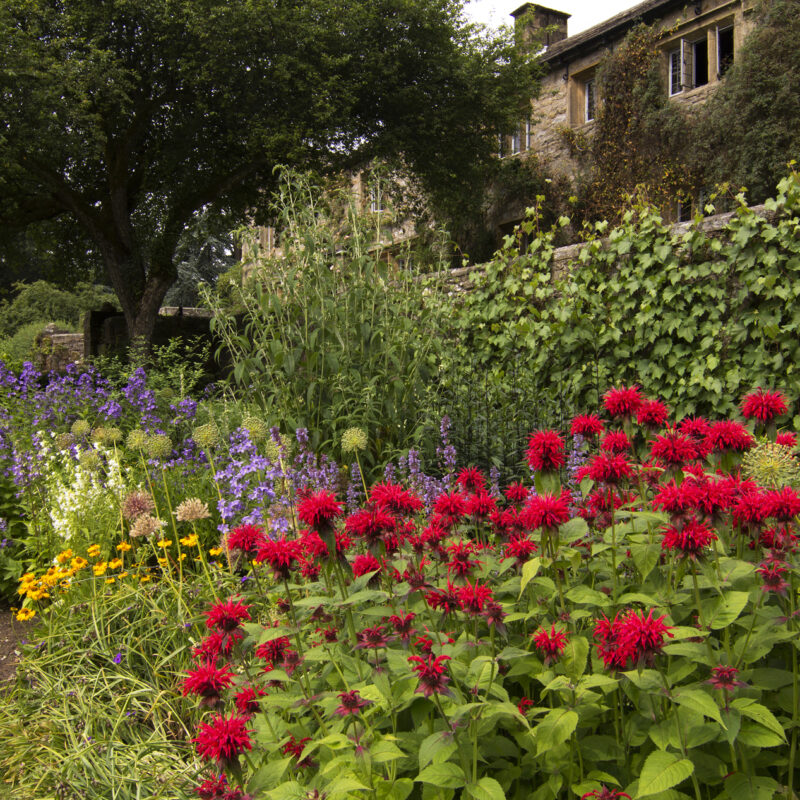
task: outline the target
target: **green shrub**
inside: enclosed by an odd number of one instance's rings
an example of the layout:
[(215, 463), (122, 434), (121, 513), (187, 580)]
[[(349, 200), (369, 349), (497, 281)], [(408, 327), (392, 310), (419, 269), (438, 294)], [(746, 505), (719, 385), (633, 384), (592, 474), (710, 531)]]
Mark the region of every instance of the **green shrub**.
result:
[[(51, 321), (46, 319), (39, 319), (24, 324), (17, 328), (15, 332), (0, 341), (0, 359), (11, 365), (18, 365), (27, 360), (31, 360), (36, 350), (35, 338)], [(74, 330), (75, 326), (62, 320), (53, 323), (61, 330)]]

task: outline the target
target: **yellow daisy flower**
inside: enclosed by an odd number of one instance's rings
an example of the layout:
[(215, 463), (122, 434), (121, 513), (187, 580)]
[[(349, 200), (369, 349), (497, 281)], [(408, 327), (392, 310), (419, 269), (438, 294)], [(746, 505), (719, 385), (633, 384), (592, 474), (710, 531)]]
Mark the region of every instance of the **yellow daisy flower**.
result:
[(93, 571), (95, 576), (99, 576), (104, 575), (108, 567), (108, 563), (104, 561), (98, 563), (93, 566)]
[(36, 614), (36, 610), (29, 608), (21, 608), (17, 613), (15, 618), (19, 621), (26, 621), (32, 619)]
[(116, 546), (116, 550), (120, 552), (125, 552), (129, 551), (133, 548), (128, 542), (122, 542)]
[(123, 560), (118, 558), (112, 560), (108, 562), (108, 567), (113, 570), (121, 568), (123, 565)]
[(88, 548), (87, 553), (89, 557), (94, 558), (98, 557), (100, 554), (100, 546), (97, 544), (93, 544)]
[(165, 549), (171, 546), (172, 544), (172, 540), (162, 539), (157, 542), (157, 546), (163, 549)]
[(181, 545), (188, 547), (193, 547), (198, 545), (198, 538), (196, 534), (192, 534), (182, 538), (180, 540)]

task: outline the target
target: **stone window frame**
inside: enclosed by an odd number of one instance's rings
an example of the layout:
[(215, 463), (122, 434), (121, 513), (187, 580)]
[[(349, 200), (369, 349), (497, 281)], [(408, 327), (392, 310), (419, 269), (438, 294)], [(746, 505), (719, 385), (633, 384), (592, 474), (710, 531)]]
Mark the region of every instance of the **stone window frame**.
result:
[[(568, 124), (572, 127), (581, 127), (593, 124), (596, 119), (600, 100), (597, 90), (597, 72), (599, 62), (570, 76), (567, 99), (568, 105)], [(587, 119), (588, 105), (588, 93), (586, 88), (590, 86), (594, 87), (594, 117)]]
[(584, 101), (584, 123), (592, 122), (596, 119), (597, 109), (597, 88), (596, 79), (594, 75), (585, 81), (583, 85)]

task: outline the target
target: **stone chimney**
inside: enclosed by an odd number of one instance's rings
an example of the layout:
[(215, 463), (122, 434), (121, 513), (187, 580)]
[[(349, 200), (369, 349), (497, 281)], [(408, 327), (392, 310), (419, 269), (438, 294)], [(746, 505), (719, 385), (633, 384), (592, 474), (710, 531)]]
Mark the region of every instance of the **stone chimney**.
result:
[(515, 32), (518, 45), (527, 45), (534, 43), (538, 45), (537, 49), (548, 46), (567, 38), (567, 21), (571, 15), (560, 11), (551, 9), (531, 3), (525, 3), (510, 14), (515, 19)]

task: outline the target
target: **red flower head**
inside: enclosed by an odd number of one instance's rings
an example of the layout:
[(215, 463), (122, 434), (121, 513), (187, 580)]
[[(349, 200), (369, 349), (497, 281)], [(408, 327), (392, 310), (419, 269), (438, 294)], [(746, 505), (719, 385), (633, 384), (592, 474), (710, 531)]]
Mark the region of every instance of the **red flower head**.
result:
[(641, 395), (638, 386), (629, 387), (610, 388), (603, 397), (603, 403), (606, 410), (612, 417), (631, 417), (642, 404), (644, 398)]
[(624, 792), (607, 788), (604, 784), (600, 789), (588, 792), (581, 796), (581, 800), (586, 800), (589, 798), (594, 798), (594, 800), (617, 800), (622, 797), (631, 800), (631, 796)]
[(334, 714), (344, 717), (351, 715), (357, 716), (361, 710), (371, 704), (371, 701), (361, 697), (356, 689), (348, 692), (339, 693), (340, 705), (334, 710)]
[(282, 752), (284, 756), (292, 756), (298, 759), (297, 764), (298, 768), (304, 768), (313, 767), (315, 764), (314, 760), (309, 756), (301, 760), (299, 759), (305, 748), (307, 742), (311, 741), (311, 737), (305, 737), (297, 741), (290, 735), (288, 741), (282, 747)]
[(526, 528), (533, 530), (543, 527), (550, 528), (556, 528), (570, 519), (570, 505), (571, 497), (567, 491), (558, 496), (548, 494), (534, 495), (529, 498), (521, 514), (521, 520)]
[(728, 691), (734, 690), (737, 687), (746, 685), (745, 683), (736, 679), (738, 672), (737, 667), (717, 665), (711, 669), (711, 677), (707, 682), (715, 688)]
[(741, 423), (731, 420), (722, 420), (713, 423), (705, 439), (705, 444), (709, 452), (721, 452), (730, 451), (741, 452), (750, 448), (754, 443), (753, 437)]
[(183, 695), (195, 694), (201, 696), (201, 704), (213, 708), (219, 703), (221, 691), (233, 684), (233, 676), (226, 665), (220, 669), (210, 662), (208, 662), (193, 670), (188, 670), (183, 687)]
[(461, 470), (457, 478), (457, 482), (464, 490), (473, 492), (486, 489), (486, 479), (482, 472), (476, 467), (468, 467)]
[(521, 715), (525, 716), (528, 709), (534, 706), (534, 701), (527, 697), (528, 696), (523, 696), (517, 705), (517, 709)]
[(664, 637), (673, 638), (669, 627), (663, 623), (666, 615), (654, 618), (652, 608), (645, 617), (642, 611), (629, 611), (621, 621), (618, 636), (620, 646), (628, 655), (634, 664), (641, 662), (651, 666), (655, 655), (660, 652), (664, 644)]
[(363, 554), (356, 557), (353, 562), (352, 567), (353, 573), (356, 578), (374, 571), (378, 571), (369, 579), (369, 585), (373, 586), (377, 586), (380, 581), (382, 566), (380, 562), (371, 554)]
[(523, 503), (527, 498), (529, 494), (529, 489), (525, 487), (522, 483), (512, 483), (507, 487), (505, 494), (507, 501), (514, 503)]
[(491, 495), (484, 491), (480, 491), (469, 496), (467, 502), (467, 514), (480, 519), (488, 516), (494, 511), (496, 511), (496, 501)]
[(662, 541), (662, 550), (674, 550), (681, 556), (696, 559), (717, 537), (713, 530), (704, 523), (689, 518), (682, 526), (669, 526), (664, 533)]
[(393, 637), (388, 637), (382, 625), (378, 625), (371, 628), (366, 628), (356, 634), (358, 642), (355, 649), (378, 649), (386, 647)]
[(485, 604), (492, 599), (492, 590), (488, 587), (477, 582), (473, 585), (468, 583), (458, 591), (458, 599), (461, 609), (466, 612), (475, 615), (483, 612)]
[(431, 589), (425, 596), (425, 600), (429, 607), (442, 610), (446, 614), (451, 613), (460, 607), (459, 594), (459, 587), (455, 586), (448, 580), (447, 584), (445, 589)]
[(415, 630), (412, 625), (416, 615), (412, 612), (405, 615), (391, 615), (388, 620), (403, 643), (408, 643)]
[(379, 508), (398, 514), (412, 514), (424, 507), (422, 501), (415, 495), (398, 484), (384, 483), (377, 483), (370, 490), (370, 503)]
[(247, 556), (252, 556), (265, 539), (265, 535), (263, 529), (257, 526), (245, 524), (230, 531), (225, 537), (224, 542), (226, 547), (230, 550), (238, 550), (244, 552)]
[(200, 786), (193, 789), (194, 793), (198, 796), (199, 800), (246, 800), (246, 796), (237, 788), (233, 788), (228, 785), (226, 776), (223, 773), (218, 776), (213, 776), (205, 780)]
[(637, 409), (636, 414), (637, 422), (641, 425), (654, 429), (663, 428), (667, 421), (669, 413), (666, 405), (662, 402), (658, 400), (645, 399)]
[(334, 493), (321, 491), (311, 495), (301, 502), (298, 509), (298, 518), (311, 527), (317, 529), (321, 527), (333, 528), (334, 520), (342, 514), (342, 504), (336, 501)]
[(795, 490), (790, 487), (785, 487), (779, 490), (768, 491), (765, 498), (766, 508), (766, 516), (771, 517), (781, 522), (787, 522), (791, 520), (800, 513), (800, 496)]
[(603, 436), (600, 442), (600, 449), (606, 452), (613, 453), (621, 453), (629, 451), (632, 445), (630, 440), (624, 432), (620, 431), (610, 431)]
[(625, 479), (633, 477), (633, 468), (624, 454), (613, 454), (599, 453), (591, 458), (587, 465), (580, 470), (581, 478), (588, 475), (593, 481), (614, 485)]
[(444, 664), (445, 660), (450, 660), (449, 656), (441, 655), (434, 658), (429, 654), (426, 660), (419, 656), (410, 656), (408, 660), (419, 679), (419, 686), (416, 692), (421, 692), (427, 697), (433, 694), (450, 694), (447, 684), (449, 681)]
[(791, 432), (786, 431), (777, 433), (775, 440), (776, 444), (790, 448), (793, 448), (797, 446), (797, 436)]
[(192, 654), (194, 658), (204, 661), (215, 661), (221, 656), (230, 656), (234, 646), (239, 641), (244, 638), (244, 631), (239, 628), (229, 631), (217, 630), (210, 634), (199, 642), (192, 650)]
[(679, 467), (698, 458), (698, 448), (694, 440), (690, 436), (669, 428), (663, 435), (656, 435), (651, 448), (651, 456), (666, 467)]
[(206, 612), (206, 624), (209, 629), (216, 629), (222, 631), (229, 632), (239, 627), (240, 623), (251, 619), (248, 610), (250, 606), (237, 601), (233, 598), (229, 598), (225, 603), (219, 602), (212, 606), (210, 610)]
[(460, 492), (455, 491), (450, 493), (442, 493), (436, 499), (434, 505), (434, 510), (435, 514), (440, 515), (447, 524), (453, 524), (466, 515), (467, 511), (467, 496)]
[(763, 582), (762, 591), (767, 592), (774, 592), (785, 597), (788, 585), (782, 576), (788, 572), (787, 566), (778, 561), (765, 561), (755, 570), (761, 577)]
[(768, 515), (767, 495), (756, 487), (742, 487), (740, 494), (733, 502), (733, 518), (736, 523), (745, 525), (747, 524), (756, 525), (764, 521)]
[(251, 716), (257, 713), (260, 709), (258, 698), (267, 694), (263, 689), (250, 687), (245, 687), (236, 694), (234, 700), (237, 709), (243, 716)]
[(289, 637), (281, 636), (258, 645), (256, 649), (256, 655), (266, 661), (273, 663), (277, 663), (283, 660), (285, 654), (290, 648), (290, 642)]
[(531, 470), (548, 472), (558, 470), (567, 461), (564, 449), (564, 441), (559, 434), (551, 430), (542, 430), (530, 435), (528, 448), (526, 454), (528, 464)]
[(480, 560), (469, 558), (475, 552), (475, 548), (472, 542), (468, 541), (459, 540), (448, 546), (447, 551), (450, 555), (450, 560), (447, 567), (449, 575), (455, 573), (458, 578), (466, 577), (473, 569), (482, 563)]
[(227, 717), (217, 714), (210, 723), (200, 722), (198, 736), (191, 741), (197, 743), (197, 749), (200, 757), (207, 761), (215, 761), (224, 767), (230, 766), (236, 763), (240, 754), (252, 748), (249, 734), (253, 732), (247, 729), (247, 719), (234, 713)]
[(588, 438), (602, 433), (604, 429), (604, 425), (600, 417), (594, 414), (580, 415), (573, 418), (570, 428), (570, 432), (572, 436), (579, 435)]
[(529, 538), (520, 536), (513, 538), (505, 545), (504, 554), (504, 558), (515, 558), (515, 567), (519, 569), (537, 550), (537, 546), (535, 542)]
[(784, 394), (778, 391), (765, 391), (760, 387), (754, 392), (743, 397), (741, 408), (743, 416), (748, 419), (755, 419), (762, 423), (767, 423), (788, 412), (788, 403)]
[(707, 436), (711, 429), (710, 423), (704, 417), (686, 417), (678, 425), (678, 430), (682, 433), (691, 437), (697, 441), (703, 440)]
[(377, 546), (385, 534), (394, 531), (397, 525), (397, 520), (385, 510), (378, 508), (374, 510), (360, 510), (349, 516), (345, 522), (345, 529), (349, 534), (363, 538), (368, 547), (372, 549)]
[(556, 660), (564, 651), (568, 642), (566, 634), (563, 630), (556, 630), (555, 625), (551, 625), (549, 633), (544, 627), (533, 634), (533, 643), (544, 656), (545, 667)]
[(287, 581), (294, 566), (302, 557), (302, 549), (300, 541), (283, 537), (276, 540), (266, 539), (260, 547), (255, 559), (257, 563), (267, 562), (271, 567), (276, 578)]

